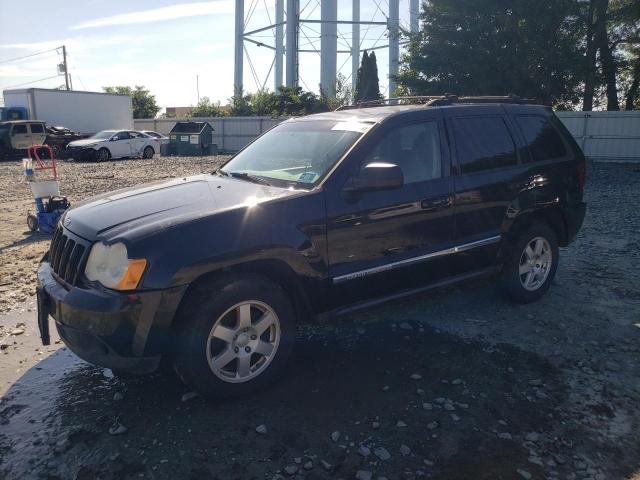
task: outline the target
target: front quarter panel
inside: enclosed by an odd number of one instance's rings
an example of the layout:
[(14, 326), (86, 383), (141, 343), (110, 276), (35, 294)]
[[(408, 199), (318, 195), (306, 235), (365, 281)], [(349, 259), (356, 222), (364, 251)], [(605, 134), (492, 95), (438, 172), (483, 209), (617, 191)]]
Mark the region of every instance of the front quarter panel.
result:
[(220, 212), (160, 231), (137, 241), (131, 245), (131, 258), (145, 258), (150, 262), (142, 284), (144, 289), (158, 289), (190, 284), (204, 275), (258, 262), (280, 262), (290, 269), (309, 303), (315, 308), (320, 308), (324, 298), (327, 274), (326, 243), (324, 216), (325, 210), (321, 191), (315, 191)]

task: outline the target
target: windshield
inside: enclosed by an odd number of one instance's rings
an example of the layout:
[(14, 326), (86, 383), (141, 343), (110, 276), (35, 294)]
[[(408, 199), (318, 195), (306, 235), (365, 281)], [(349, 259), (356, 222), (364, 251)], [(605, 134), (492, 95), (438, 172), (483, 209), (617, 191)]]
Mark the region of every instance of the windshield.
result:
[(106, 131), (101, 131), (97, 133), (90, 137), (92, 139), (98, 139), (103, 140), (111, 138), (115, 132), (116, 131), (108, 130), (104, 130)]
[(357, 122), (341, 122), (322, 120), (315, 121), (296, 121), (282, 123), (256, 140), (227, 163), (221, 170), (224, 174), (233, 175), (244, 174), (259, 178), (275, 185), (291, 185), (310, 187), (318, 183), (334, 164), (361, 136), (373, 124)]

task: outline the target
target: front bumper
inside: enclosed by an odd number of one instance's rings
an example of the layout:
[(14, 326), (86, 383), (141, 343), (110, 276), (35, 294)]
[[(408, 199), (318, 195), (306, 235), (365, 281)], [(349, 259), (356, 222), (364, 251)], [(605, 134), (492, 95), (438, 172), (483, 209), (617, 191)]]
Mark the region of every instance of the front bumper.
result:
[(38, 321), (43, 343), (47, 341), (49, 315), (54, 318), (57, 330), (65, 345), (81, 358), (93, 364), (134, 373), (147, 373), (156, 369), (169, 341), (170, 325), (187, 286), (180, 286), (164, 290), (124, 293), (104, 289), (77, 287), (66, 288), (55, 279), (46, 256), (38, 270)]

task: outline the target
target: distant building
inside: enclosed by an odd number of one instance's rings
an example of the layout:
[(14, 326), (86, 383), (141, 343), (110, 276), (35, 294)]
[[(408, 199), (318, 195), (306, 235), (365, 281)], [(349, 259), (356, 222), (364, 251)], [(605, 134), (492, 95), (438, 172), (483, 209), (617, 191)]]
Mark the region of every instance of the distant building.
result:
[(177, 117), (175, 118), (184, 117), (189, 117), (194, 107), (190, 106), (188, 107), (166, 107), (166, 114), (165, 112), (166, 117)]

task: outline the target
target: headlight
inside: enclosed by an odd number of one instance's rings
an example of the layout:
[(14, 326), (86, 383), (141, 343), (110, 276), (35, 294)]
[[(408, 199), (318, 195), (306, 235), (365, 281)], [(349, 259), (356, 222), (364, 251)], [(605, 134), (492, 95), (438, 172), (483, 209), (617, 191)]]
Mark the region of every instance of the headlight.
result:
[(136, 288), (144, 272), (147, 263), (145, 259), (129, 259), (126, 246), (122, 243), (116, 243), (112, 245), (106, 245), (99, 242), (94, 244), (89, 255), (85, 269), (85, 274), (89, 280), (100, 282), (104, 287), (120, 290), (132, 290)]

